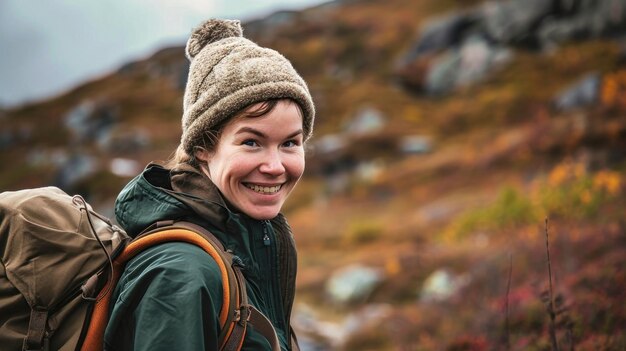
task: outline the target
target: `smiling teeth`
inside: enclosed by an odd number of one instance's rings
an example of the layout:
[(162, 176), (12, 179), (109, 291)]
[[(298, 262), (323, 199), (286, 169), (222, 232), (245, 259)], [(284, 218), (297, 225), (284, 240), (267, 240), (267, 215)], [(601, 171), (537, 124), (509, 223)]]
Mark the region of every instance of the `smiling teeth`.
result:
[(268, 194), (275, 193), (279, 191), (281, 187), (281, 185), (269, 187), (257, 186), (259, 185), (246, 184), (246, 188), (247, 187), (252, 190), (259, 193)]

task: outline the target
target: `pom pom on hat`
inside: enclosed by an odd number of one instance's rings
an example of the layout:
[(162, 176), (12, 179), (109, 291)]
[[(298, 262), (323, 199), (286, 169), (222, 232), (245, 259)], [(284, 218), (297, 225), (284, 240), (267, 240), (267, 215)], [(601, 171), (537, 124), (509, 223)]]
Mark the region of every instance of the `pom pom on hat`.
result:
[(186, 45), (185, 52), (187, 57), (190, 61), (207, 45), (214, 42), (231, 37), (243, 37), (243, 31), (239, 20), (230, 20), (210, 19), (194, 29)]

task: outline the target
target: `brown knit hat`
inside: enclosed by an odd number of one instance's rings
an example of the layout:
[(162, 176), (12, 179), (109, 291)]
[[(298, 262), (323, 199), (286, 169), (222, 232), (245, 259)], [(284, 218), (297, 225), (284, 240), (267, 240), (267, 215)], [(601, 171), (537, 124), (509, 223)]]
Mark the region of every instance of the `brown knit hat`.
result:
[(312, 132), (315, 113), (314, 105), (306, 83), (298, 74), (287, 59), (275, 50), (261, 47), (242, 36), (242, 29), (239, 21), (211, 19), (194, 29), (186, 45), (186, 54), (191, 63), (184, 98), (184, 111), (182, 119), (183, 132), (181, 142), (183, 149), (191, 156), (194, 147), (203, 136), (204, 132), (252, 104), (272, 99), (289, 98), (298, 103), (304, 114), (303, 123), (304, 139), (308, 139)]

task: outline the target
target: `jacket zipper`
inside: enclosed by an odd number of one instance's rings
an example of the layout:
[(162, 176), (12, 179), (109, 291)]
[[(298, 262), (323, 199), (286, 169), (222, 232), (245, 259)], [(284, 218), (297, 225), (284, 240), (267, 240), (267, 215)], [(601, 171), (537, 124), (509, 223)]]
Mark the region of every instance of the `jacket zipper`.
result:
[(269, 221), (265, 220), (263, 222), (263, 232), (264, 236), (263, 238), (263, 242), (265, 246), (270, 246), (271, 242), (271, 240), (268, 234), (268, 222)]
[[(263, 242), (267, 249), (267, 261), (271, 270), (270, 275), (271, 283), (271, 293), (270, 298), (272, 306), (271, 309), (275, 313), (278, 307), (276, 304), (278, 302), (282, 307), (282, 301), (277, 301), (277, 295), (276, 291), (278, 282), (276, 274), (276, 270), (277, 268), (273, 253), (274, 251), (271, 242), (272, 239), (269, 232), (269, 228), (271, 225), (269, 220), (263, 220)], [(279, 325), (277, 326), (288, 332), (283, 324), (281, 314), (277, 314), (276, 317)]]

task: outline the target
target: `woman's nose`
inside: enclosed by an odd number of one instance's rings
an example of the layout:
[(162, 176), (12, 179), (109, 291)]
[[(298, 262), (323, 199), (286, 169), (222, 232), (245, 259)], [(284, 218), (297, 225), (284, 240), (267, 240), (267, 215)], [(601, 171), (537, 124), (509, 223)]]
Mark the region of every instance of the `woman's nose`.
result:
[(265, 173), (273, 175), (280, 175), (284, 173), (285, 169), (280, 153), (277, 151), (268, 151), (263, 157), (263, 159), (259, 169), (262, 173)]

